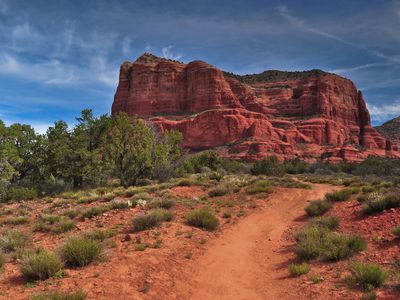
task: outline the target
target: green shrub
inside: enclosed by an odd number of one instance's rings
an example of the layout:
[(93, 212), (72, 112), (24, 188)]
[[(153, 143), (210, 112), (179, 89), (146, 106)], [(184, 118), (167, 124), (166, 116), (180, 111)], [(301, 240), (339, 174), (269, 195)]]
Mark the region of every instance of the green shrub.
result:
[[(120, 209), (125, 209), (130, 207), (128, 201), (116, 201), (114, 200), (109, 203), (109, 206), (111, 210)], [(131, 202), (132, 204), (135, 203), (136, 205), (136, 202)]]
[(255, 175), (280, 176), (283, 175), (285, 171), (283, 165), (281, 164), (276, 156), (269, 156), (271, 157), (266, 157), (263, 159), (254, 163), (253, 167), (251, 168), (251, 172), (254, 176)]
[(0, 254), (0, 272), (1, 272), (4, 266), (7, 261), (6, 257), (1, 251)]
[(110, 209), (109, 206), (105, 205), (100, 205), (102, 206), (96, 206), (88, 208), (83, 211), (81, 215), (85, 218), (89, 218), (89, 219), (102, 214)]
[(296, 158), (289, 160), (285, 160), (284, 163), (285, 172), (289, 174), (301, 174), (305, 173), (309, 171), (309, 165), (304, 161), (298, 158)]
[(353, 188), (346, 188), (339, 191), (331, 192), (333, 193), (328, 193), (325, 195), (325, 199), (328, 201), (345, 201), (350, 199), (351, 195), (355, 194), (359, 192), (359, 188), (355, 187)]
[(116, 235), (116, 231), (112, 230), (101, 230), (97, 229), (92, 231), (86, 232), (83, 235), (83, 237), (88, 239), (100, 241), (103, 241)]
[(209, 191), (208, 194), (210, 197), (214, 197), (223, 196), (229, 193), (229, 191), (226, 187), (222, 186), (217, 186)]
[(395, 208), (400, 206), (400, 193), (396, 194), (392, 193), (385, 196), (381, 194), (377, 193), (372, 193), (368, 198), (363, 207), (363, 209), (364, 213), (369, 214), (380, 212), (391, 208)]
[(356, 253), (365, 249), (366, 245), (365, 241), (361, 237), (342, 234), (330, 231), (327, 227), (314, 226), (306, 225), (297, 233), (296, 237), (297, 241), (296, 250), (297, 255), (302, 259), (310, 260), (309, 259), (319, 258), (324, 260), (335, 261), (345, 258), (350, 257)]
[(185, 216), (186, 223), (193, 226), (209, 230), (214, 230), (218, 227), (219, 223), (219, 222), (215, 215), (212, 213), (210, 209), (206, 208), (202, 208), (200, 209), (195, 209), (189, 213)]
[(162, 198), (160, 199), (156, 199), (152, 201), (148, 204), (148, 207), (152, 209), (159, 208), (168, 209), (172, 208), (175, 204), (175, 201), (171, 199)]
[(392, 229), (392, 233), (395, 237), (400, 238), (400, 226), (398, 226)]
[(67, 232), (73, 230), (75, 227), (76, 226), (74, 222), (70, 220), (66, 219), (61, 219), (61, 221), (55, 225), (54, 226), (52, 231), (58, 234)]
[(133, 246), (135, 247), (135, 251), (144, 251), (147, 247), (148, 246), (144, 243), (137, 243)]
[(84, 300), (86, 299), (86, 295), (80, 288), (76, 291), (71, 293), (64, 293), (53, 291), (55, 292), (47, 292), (35, 295), (30, 299), (33, 300)]
[(298, 264), (292, 263), (289, 267), (289, 271), (291, 275), (296, 276), (300, 276), (306, 274), (310, 271), (310, 267), (307, 263), (303, 262), (305, 263)]
[(6, 224), (19, 225), (29, 223), (30, 221), (29, 217), (25, 216), (15, 216), (17, 217), (12, 217), (5, 221)]
[(10, 187), (6, 192), (5, 200), (10, 201), (30, 200), (37, 198), (38, 195), (36, 190), (35, 189), (20, 187)]
[(27, 241), (26, 237), (20, 232), (17, 230), (13, 229), (5, 232), (0, 238), (0, 250), (4, 252), (11, 252), (16, 251), (23, 248), (25, 245)]
[(271, 193), (272, 191), (271, 183), (269, 181), (265, 180), (260, 180), (251, 184), (245, 188), (246, 193), (250, 195), (256, 194), (259, 193)]
[(82, 237), (72, 237), (63, 244), (60, 250), (61, 257), (66, 265), (73, 267), (82, 267), (87, 265), (94, 261), (99, 261), (102, 257), (103, 251), (103, 247), (99, 242), (95, 240)]
[(30, 280), (44, 280), (57, 274), (62, 270), (62, 263), (60, 259), (56, 254), (43, 249), (39, 249), (37, 250), (31, 251), (24, 254), (21, 260), (20, 265), (20, 270), (22, 274)]
[(63, 212), (63, 215), (71, 219), (73, 219), (77, 217), (80, 213), (81, 212), (77, 209), (68, 209)]
[(204, 167), (214, 171), (218, 170), (222, 165), (222, 160), (220, 156), (216, 152), (212, 151), (206, 151), (199, 154), (194, 155), (185, 160), (179, 167), (181, 173), (200, 173)]
[(367, 264), (356, 262), (351, 265), (350, 270), (352, 274), (352, 278), (362, 287), (368, 290), (372, 290), (374, 288), (380, 287), (384, 283), (388, 276), (388, 274), (382, 270), (380, 266), (376, 264)]
[(328, 229), (331, 230), (336, 229), (339, 224), (339, 219), (336, 217), (328, 216), (326, 217), (315, 217), (310, 220), (309, 226), (323, 227)]
[(332, 204), (326, 201), (318, 200), (314, 200), (316, 201), (312, 201), (309, 205), (305, 207), (305, 211), (308, 216), (311, 217), (319, 216), (325, 213), (331, 209), (332, 208)]
[(39, 216), (39, 220), (42, 222), (49, 224), (54, 224), (60, 221), (61, 217), (62, 216), (57, 215), (47, 214), (40, 214)]
[(134, 218), (132, 223), (134, 232), (137, 232), (153, 228), (159, 226), (162, 222), (167, 221), (171, 221), (173, 218), (173, 213), (164, 209), (154, 209), (148, 213), (139, 215)]

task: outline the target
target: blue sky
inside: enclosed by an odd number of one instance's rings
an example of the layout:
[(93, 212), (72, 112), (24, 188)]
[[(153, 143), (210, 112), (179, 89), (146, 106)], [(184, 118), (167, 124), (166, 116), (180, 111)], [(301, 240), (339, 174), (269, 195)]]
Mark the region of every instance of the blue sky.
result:
[(400, 1), (388, 0), (295, 0), (291, 1), (245, 0), (214, 1), (202, 0), (169, 1), (37, 0), (0, 0), (0, 118), (8, 124), (15, 122), (29, 123), (42, 132), (56, 120), (62, 119), (72, 124), (83, 108), (92, 108), (96, 114), (109, 113), (117, 83), (119, 65), (126, 60), (132, 61), (145, 51), (186, 62), (201, 59), (226, 70), (241, 74), (261, 72), (268, 69), (301, 70), (316, 68), (337, 73), (353, 80), (364, 93), (375, 125), (400, 114)]

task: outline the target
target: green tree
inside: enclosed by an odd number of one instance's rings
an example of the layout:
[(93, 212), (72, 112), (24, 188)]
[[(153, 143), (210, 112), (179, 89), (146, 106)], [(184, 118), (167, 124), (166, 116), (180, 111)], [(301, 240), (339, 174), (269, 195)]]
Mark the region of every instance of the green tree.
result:
[(115, 169), (115, 173), (119, 178), (123, 186), (127, 186), (135, 183), (139, 178), (150, 174), (152, 166), (152, 150), (155, 142), (154, 135), (150, 127), (145, 124), (143, 120), (136, 118), (131, 119), (126, 113), (120, 113), (112, 117), (112, 127), (107, 149), (108, 158), (112, 163)]

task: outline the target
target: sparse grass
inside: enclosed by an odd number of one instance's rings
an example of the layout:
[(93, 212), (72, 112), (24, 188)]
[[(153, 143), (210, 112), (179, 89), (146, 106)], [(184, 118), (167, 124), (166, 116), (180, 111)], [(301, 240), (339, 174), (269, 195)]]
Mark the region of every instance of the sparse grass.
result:
[(374, 288), (380, 287), (385, 281), (389, 275), (384, 271), (383, 271), (379, 265), (375, 264), (365, 264), (360, 262), (356, 262), (350, 265), (350, 270), (352, 274), (352, 279), (363, 288), (367, 290), (371, 290)]
[(0, 272), (2, 271), (5, 264), (7, 260), (5, 254), (4, 255), (1, 251), (0, 253)]
[(103, 248), (101, 244), (96, 240), (90, 239), (83, 237), (72, 237), (63, 244), (60, 250), (61, 257), (66, 265), (73, 267), (83, 267), (93, 262), (101, 259), (103, 252)]
[(289, 271), (292, 276), (300, 276), (306, 274), (310, 271), (310, 267), (307, 263), (303, 262), (304, 263), (298, 264), (292, 263), (289, 267)]
[(133, 246), (135, 247), (135, 251), (142, 251), (146, 250), (147, 246), (145, 243), (137, 243)]
[(309, 205), (305, 207), (305, 211), (309, 217), (313, 217), (322, 215), (328, 211), (332, 208), (332, 204), (326, 201), (320, 200), (314, 200), (316, 201), (312, 201)]
[[(109, 203), (109, 208), (112, 210), (121, 209), (125, 209), (130, 207), (128, 201), (116, 201), (114, 200)], [(132, 204), (137, 202), (131, 202)]]
[(223, 186), (217, 186), (209, 191), (208, 194), (210, 197), (214, 197), (223, 196), (229, 193), (229, 189)]
[(330, 261), (336, 261), (345, 258), (350, 257), (356, 253), (365, 249), (366, 245), (365, 241), (359, 236), (346, 235), (331, 231), (326, 227), (305, 225), (296, 235), (297, 243), (295, 250), (298, 256), (302, 259), (308, 260), (317, 258)]
[(369, 195), (369, 196), (363, 207), (363, 209), (364, 213), (369, 214), (381, 212), (388, 209), (393, 208), (399, 207), (400, 205), (400, 193), (392, 193), (384, 196), (384, 195), (377, 193), (373, 193)]
[(27, 216), (16, 216), (8, 219), (3, 223), (7, 224), (16, 225), (26, 224), (30, 222), (30, 218)]
[(99, 241), (103, 241), (116, 235), (117, 232), (114, 230), (102, 230), (96, 229), (98, 230), (89, 231), (84, 233), (83, 236), (84, 238)]
[(77, 217), (78, 215), (79, 217), (80, 211), (77, 209), (68, 209), (63, 212), (63, 215), (71, 219), (73, 219)]
[(246, 193), (250, 195), (251, 195), (259, 193), (268, 193), (272, 192), (272, 189), (271, 184), (269, 181), (265, 180), (260, 180), (251, 184), (245, 188)]
[(132, 228), (134, 232), (137, 232), (153, 228), (159, 226), (162, 222), (167, 221), (171, 221), (173, 218), (173, 213), (167, 210), (163, 209), (155, 209), (146, 214), (142, 214), (135, 217), (132, 222), (133, 228)]
[(400, 238), (400, 226), (398, 226), (392, 229), (392, 233), (395, 237)]
[(48, 278), (52, 277), (62, 270), (62, 263), (60, 259), (56, 254), (43, 249), (37, 249), (39, 250), (30, 251), (23, 255), (20, 264), (20, 270), (23, 275), (30, 280), (44, 280)]
[(13, 229), (5, 232), (0, 238), (0, 250), (7, 253), (7, 252), (11, 252), (23, 249), (27, 241), (27, 240), (26, 236), (21, 233), (20, 231)]
[(35, 231), (44, 232), (52, 232), (58, 234), (64, 233), (74, 229), (75, 227), (75, 223), (71, 220), (65, 217), (59, 217), (61, 218), (57, 218), (57, 222), (55, 218), (51, 218), (50, 224), (44, 221), (41, 221), (35, 225), (36, 226), (32, 229)]
[(32, 300), (84, 300), (86, 299), (86, 295), (80, 288), (76, 291), (71, 293), (59, 292), (56, 291), (52, 292), (47, 292), (39, 294), (34, 295), (31, 299)]
[(60, 221), (61, 217), (62, 216), (57, 215), (47, 214), (40, 214), (39, 216), (39, 220), (44, 223), (50, 224), (54, 224)]
[(156, 199), (152, 201), (148, 204), (148, 207), (151, 209), (159, 208), (168, 209), (172, 208), (175, 204), (175, 201), (171, 199), (162, 198), (160, 199)]
[(218, 227), (219, 223), (218, 219), (216, 217), (211, 211), (210, 209), (206, 208), (201, 208), (199, 209), (195, 209), (189, 213), (185, 216), (186, 223), (193, 226), (209, 230), (214, 230)]
[(351, 195), (356, 194), (361, 190), (357, 187), (352, 187), (354, 188), (346, 188), (339, 191), (331, 192), (333, 193), (328, 193), (325, 195), (325, 199), (329, 201), (345, 201), (350, 199)]
[(309, 226), (323, 227), (328, 229), (331, 230), (336, 229), (339, 224), (339, 220), (337, 217), (327, 216), (325, 217), (316, 217), (311, 219), (309, 223)]
[(99, 205), (101, 206), (96, 206), (88, 208), (83, 211), (81, 215), (85, 218), (89, 218), (89, 219), (102, 214), (108, 211), (111, 208), (107, 205)]
[(225, 218), (231, 218), (232, 214), (232, 211), (230, 210), (226, 210), (225, 212), (224, 210), (222, 217)]

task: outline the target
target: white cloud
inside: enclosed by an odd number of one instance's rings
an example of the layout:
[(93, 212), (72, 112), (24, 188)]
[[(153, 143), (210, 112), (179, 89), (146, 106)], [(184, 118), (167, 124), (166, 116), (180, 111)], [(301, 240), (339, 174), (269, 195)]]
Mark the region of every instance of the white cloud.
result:
[(75, 78), (72, 70), (65, 68), (60, 61), (54, 59), (42, 62), (36, 63), (29, 63), (23, 62), (19, 60), (15, 57), (11, 55), (7, 54), (0, 54), (0, 74), (11, 75), (30, 81), (42, 83), (51, 85), (54, 84), (68, 84), (74, 82)]
[(125, 56), (131, 55), (133, 51), (132, 50), (132, 39), (128, 37), (124, 37), (124, 39), (122, 41), (122, 54)]
[(386, 63), (367, 63), (369, 64), (365, 64), (349, 68), (347, 68), (331, 70), (328, 72), (340, 74), (344, 73), (348, 73), (356, 71), (363, 70), (371, 68), (380, 67), (390, 66), (392, 64)]
[(165, 47), (161, 49), (162, 55), (165, 58), (174, 60), (178, 60), (182, 58), (182, 54), (180, 53), (174, 53), (174, 51), (172, 51), (173, 47), (174, 46), (170, 46), (172, 45)]
[(314, 34), (322, 36), (348, 45), (355, 46), (353, 43), (346, 41), (339, 37), (330, 33), (321, 30), (315, 27), (311, 26), (307, 24), (302, 20), (296, 17), (295, 17), (291, 14), (286, 6), (278, 6), (277, 9), (279, 14), (291, 24), (296, 27), (302, 30), (310, 32)]
[(368, 106), (372, 119), (379, 121), (385, 121), (392, 118), (400, 116), (400, 100), (399, 100), (392, 103), (386, 104), (380, 106), (372, 105), (368, 105)]

